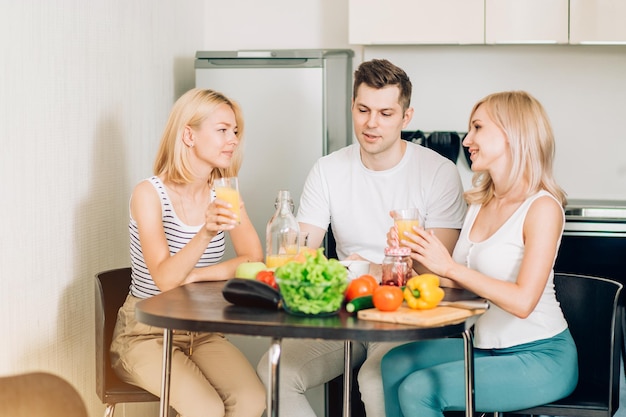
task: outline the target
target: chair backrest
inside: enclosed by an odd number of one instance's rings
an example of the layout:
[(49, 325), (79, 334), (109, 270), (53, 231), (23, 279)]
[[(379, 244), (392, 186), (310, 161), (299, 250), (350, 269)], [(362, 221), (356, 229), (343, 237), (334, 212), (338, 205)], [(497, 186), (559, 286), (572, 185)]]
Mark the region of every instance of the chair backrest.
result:
[(33, 372), (24, 374), (0, 377), (0, 416), (23, 417), (56, 417), (60, 416), (69, 417), (89, 417), (82, 399), (74, 387), (63, 378), (46, 372)]
[(131, 268), (125, 268), (113, 269), (96, 274), (95, 284), (96, 288), (96, 312), (95, 316), (96, 324), (96, 392), (103, 403), (114, 404), (118, 402), (135, 402), (158, 401), (157, 397), (138, 387), (125, 383), (119, 379), (112, 369), (109, 352), (119, 309), (123, 304), (128, 294), (131, 280)]
[(581, 275), (557, 273), (554, 278), (556, 294), (577, 347), (579, 360), (579, 382), (574, 392), (569, 398), (584, 398), (607, 402), (610, 417), (619, 407), (619, 397), (620, 357), (622, 341), (621, 335), (622, 313), (621, 293), (623, 286), (618, 282), (606, 279)]

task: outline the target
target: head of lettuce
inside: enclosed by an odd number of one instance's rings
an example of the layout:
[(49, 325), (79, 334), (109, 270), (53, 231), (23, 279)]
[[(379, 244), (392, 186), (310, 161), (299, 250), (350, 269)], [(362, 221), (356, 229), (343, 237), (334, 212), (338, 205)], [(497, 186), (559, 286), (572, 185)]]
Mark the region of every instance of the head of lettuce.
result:
[(346, 268), (335, 259), (327, 259), (323, 254), (323, 249), (319, 248), (315, 253), (305, 253), (303, 262), (291, 261), (276, 269), (275, 276), (283, 302), (285, 310), (290, 313), (300, 315), (324, 315), (335, 314), (340, 310), (344, 297), (344, 293), (348, 285), (348, 274)]

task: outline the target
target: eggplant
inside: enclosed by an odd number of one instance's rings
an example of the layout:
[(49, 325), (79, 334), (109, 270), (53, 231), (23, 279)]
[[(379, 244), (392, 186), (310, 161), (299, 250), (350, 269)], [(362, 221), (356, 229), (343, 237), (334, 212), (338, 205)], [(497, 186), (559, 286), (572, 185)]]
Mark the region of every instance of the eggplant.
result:
[(282, 307), (281, 297), (279, 291), (264, 283), (253, 279), (233, 278), (226, 282), (222, 289), (222, 294), (227, 301), (233, 304), (248, 307), (255, 307), (278, 310)]

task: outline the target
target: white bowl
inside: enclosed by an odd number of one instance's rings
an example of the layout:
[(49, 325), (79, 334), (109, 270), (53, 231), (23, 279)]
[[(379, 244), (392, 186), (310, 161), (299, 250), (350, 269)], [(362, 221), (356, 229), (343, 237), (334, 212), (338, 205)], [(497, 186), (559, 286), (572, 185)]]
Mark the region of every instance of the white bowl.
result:
[(357, 260), (344, 260), (339, 262), (348, 269), (348, 279), (351, 280), (356, 278), (362, 275), (369, 273), (370, 263), (369, 261)]

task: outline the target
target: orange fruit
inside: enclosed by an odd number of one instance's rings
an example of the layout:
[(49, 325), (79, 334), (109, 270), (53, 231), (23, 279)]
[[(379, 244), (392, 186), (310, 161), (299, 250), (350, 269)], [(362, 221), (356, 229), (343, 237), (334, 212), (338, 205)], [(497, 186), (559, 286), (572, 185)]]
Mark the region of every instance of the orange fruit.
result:
[(362, 279), (367, 280), (370, 284), (372, 288), (372, 291), (380, 285), (374, 276), (367, 274), (365, 274), (358, 277), (356, 278), (358, 279)]
[(300, 248), (300, 249), (299, 253), (294, 256), (292, 260), (296, 262), (303, 263), (307, 260), (305, 254), (309, 254), (311, 256), (315, 256), (317, 252), (317, 250), (312, 248), (304, 247)]
[[(358, 278), (351, 280), (345, 293), (345, 300), (350, 301), (355, 298), (367, 295), (372, 295), (376, 287), (372, 285), (372, 281), (367, 278)], [(378, 284), (375, 285), (378, 286)]]

